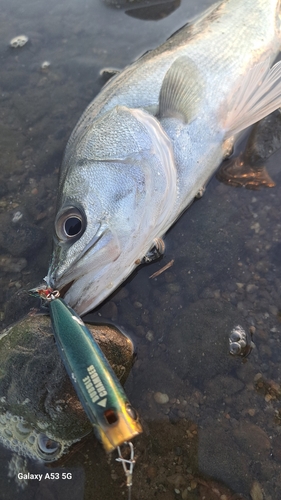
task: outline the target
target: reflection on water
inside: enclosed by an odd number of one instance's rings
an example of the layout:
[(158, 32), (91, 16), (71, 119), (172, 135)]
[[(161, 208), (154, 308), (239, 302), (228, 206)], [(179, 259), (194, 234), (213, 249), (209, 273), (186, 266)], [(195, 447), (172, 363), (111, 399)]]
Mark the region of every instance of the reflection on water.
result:
[[(230, 188), (213, 179), (204, 196), (191, 207), (171, 230), (166, 239), (167, 250), (163, 259), (139, 270), (122, 288), (92, 315), (92, 319), (112, 321), (124, 328), (136, 341), (138, 357), (126, 388), (130, 400), (142, 418), (145, 433), (135, 441), (138, 460), (134, 475), (133, 499), (233, 499), (237, 498), (277, 500), (281, 487), (280, 326), (281, 242), (280, 203), (281, 189), (280, 156), (277, 152), (268, 163), (268, 170), (278, 186), (258, 192)], [(203, 0), (197, 3), (186, 0), (171, 15), (156, 23), (126, 16), (122, 10), (110, 9), (100, 1), (35, 2), (2, 1), (0, 58), (1, 62), (0, 221), (0, 301), (1, 321), (11, 323), (27, 312), (31, 304), (22, 291), (38, 284), (46, 273), (50, 253), (58, 170), (66, 141), (80, 114), (100, 88), (99, 71), (104, 67), (122, 68), (147, 49), (156, 46), (198, 11), (213, 2)], [(123, 471), (119, 464), (108, 458), (92, 436), (80, 443), (53, 468), (34, 463), (17, 462), (8, 451), (0, 449), (0, 497), (9, 500), (18, 495), (23, 499), (66, 498), (70, 500), (117, 498), (126, 494)], [(229, 356), (229, 334), (238, 323), (252, 334), (255, 347), (247, 360)], [(27, 489), (22, 489), (10, 478), (21, 467), (32, 473), (58, 472), (61, 479), (29, 480)], [(29, 37), (28, 43), (20, 49), (9, 48), (9, 41), (21, 33)], [(174, 265), (156, 278), (148, 278), (173, 258)], [(72, 479), (62, 479), (62, 471), (72, 472)]]

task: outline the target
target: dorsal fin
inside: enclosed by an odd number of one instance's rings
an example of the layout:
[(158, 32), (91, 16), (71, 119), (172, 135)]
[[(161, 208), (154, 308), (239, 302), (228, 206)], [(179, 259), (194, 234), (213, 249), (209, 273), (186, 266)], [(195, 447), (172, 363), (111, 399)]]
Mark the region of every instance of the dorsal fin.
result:
[(254, 66), (244, 78), (244, 80), (233, 94), (235, 97), (228, 104), (229, 111), (223, 125), (227, 132), (227, 137), (234, 135), (265, 117), (281, 106), (281, 61), (277, 62), (271, 69), (269, 59), (268, 59)]
[(203, 91), (202, 79), (197, 65), (187, 56), (184, 56), (177, 58), (165, 75), (160, 93), (159, 102), (159, 117), (179, 117), (186, 122), (192, 121), (196, 115)]

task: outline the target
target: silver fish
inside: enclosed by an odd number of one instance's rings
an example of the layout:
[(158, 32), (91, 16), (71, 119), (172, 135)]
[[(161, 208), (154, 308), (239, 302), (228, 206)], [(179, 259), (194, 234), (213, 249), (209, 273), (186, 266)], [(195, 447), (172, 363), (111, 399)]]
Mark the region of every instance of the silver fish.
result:
[(124, 281), (155, 245), (160, 247), (159, 242), (168, 229), (204, 187), (223, 159), (228, 154), (235, 139), (241, 131), (281, 106), (281, 62), (271, 66), (281, 47), (281, 24), (280, 0), (226, 0), (215, 4), (192, 23), (184, 27), (157, 49), (149, 52), (110, 80), (82, 115), (67, 144), (59, 180), (58, 210), (55, 222), (54, 250), (46, 282), (54, 288), (67, 289), (65, 300), (81, 315), (95, 307)]

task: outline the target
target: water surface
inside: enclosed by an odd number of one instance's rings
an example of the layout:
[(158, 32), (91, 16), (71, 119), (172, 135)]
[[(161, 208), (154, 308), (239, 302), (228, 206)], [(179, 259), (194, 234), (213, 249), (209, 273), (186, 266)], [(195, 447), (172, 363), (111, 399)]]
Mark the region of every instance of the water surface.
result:
[[(140, 414), (145, 433), (135, 441), (137, 460), (134, 476), (133, 499), (234, 500), (235, 498), (277, 500), (281, 489), (280, 331), (281, 235), (280, 212), (281, 187), (280, 154), (276, 153), (268, 163), (268, 168), (276, 183), (276, 188), (255, 192), (227, 187), (213, 179), (202, 199), (193, 204), (166, 236), (166, 254), (162, 260), (142, 268), (112, 297), (90, 317), (96, 321), (112, 321), (133, 337), (139, 355), (126, 386), (128, 396)], [(157, 21), (138, 19), (127, 15), (123, 9), (109, 8), (99, 0), (49, 2), (35, 1), (1, 0), (1, 68), (0, 213), (2, 232), (0, 239), (0, 303), (1, 321), (12, 322), (19, 318), (17, 294), (39, 283), (46, 274), (50, 253), (58, 171), (67, 138), (82, 112), (103, 85), (98, 72), (105, 67), (123, 68), (145, 51), (158, 45), (198, 12), (214, 2), (186, 0), (169, 16)], [(122, 467), (112, 459), (108, 459), (94, 437), (90, 436), (54, 466), (57, 471), (72, 471), (72, 480), (30, 481), (25, 489), (21, 489), (9, 475), (10, 452), (0, 448), (0, 498), (91, 500), (127, 498)], [(231, 358), (228, 353), (228, 334), (237, 323), (252, 331), (255, 348), (248, 359)], [(29, 236), (18, 234), (6, 216), (9, 212), (22, 214)], [(22, 49), (10, 49), (9, 40), (19, 34), (26, 34), (30, 40)], [(148, 277), (173, 259), (175, 264), (155, 280)], [(158, 392), (168, 395), (169, 401), (164, 404), (156, 403), (154, 395)], [(38, 464), (27, 462), (28, 471), (50, 470)], [(26, 248), (19, 256), (15, 249), (17, 245)], [(51, 63), (46, 70), (40, 68), (45, 60)]]

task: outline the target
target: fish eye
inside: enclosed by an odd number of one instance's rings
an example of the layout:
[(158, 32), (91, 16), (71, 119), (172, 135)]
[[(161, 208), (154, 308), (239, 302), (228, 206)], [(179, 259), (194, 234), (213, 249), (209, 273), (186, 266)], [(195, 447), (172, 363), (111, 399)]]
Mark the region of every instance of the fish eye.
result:
[(55, 227), (56, 233), (59, 239), (63, 241), (74, 241), (82, 235), (85, 229), (86, 225), (86, 220), (85, 216), (78, 208), (74, 207), (70, 207), (63, 211), (65, 212), (59, 214), (57, 218), (55, 223)]
[(81, 231), (82, 227), (82, 222), (80, 218), (78, 217), (70, 216), (69, 218), (65, 220), (64, 227), (65, 234), (70, 237), (78, 235)]
[(42, 433), (40, 433), (38, 437), (37, 444), (38, 450), (43, 459), (48, 460), (52, 460), (59, 453), (61, 449), (61, 444), (56, 441), (50, 438), (46, 435)]

